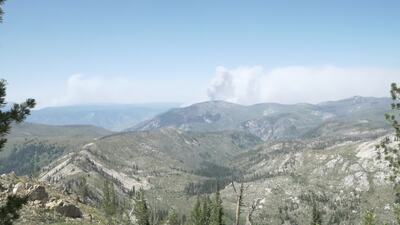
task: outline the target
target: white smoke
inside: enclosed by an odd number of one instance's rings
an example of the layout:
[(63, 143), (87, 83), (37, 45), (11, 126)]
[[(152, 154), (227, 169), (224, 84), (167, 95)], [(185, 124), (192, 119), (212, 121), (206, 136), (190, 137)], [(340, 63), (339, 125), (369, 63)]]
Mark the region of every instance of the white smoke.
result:
[(217, 67), (215, 75), (208, 88), (208, 97), (212, 100), (224, 100), (242, 104), (251, 104), (263, 102), (297, 103), (302, 102), (315, 103), (323, 101), (342, 99), (357, 95), (362, 96), (388, 97), (391, 82), (400, 82), (400, 70), (394, 70), (375, 68), (342, 68), (333, 66), (307, 67), (298, 66), (278, 68), (270, 70), (266, 70), (259, 66), (253, 67), (241, 67), (229, 70), (223, 67)]
[(190, 101), (197, 96), (194, 95), (201, 93), (201, 89), (195, 86), (198, 85), (184, 80), (180, 81), (170, 79), (161, 80), (159, 79), (141, 79), (126, 77), (121, 77), (111, 76), (107, 77), (101, 76), (87, 76), (78, 74), (69, 77), (65, 84), (65, 90), (57, 94), (52, 101), (48, 101), (43, 104), (52, 106), (63, 105), (92, 104), (105, 104), (109, 103), (116, 104), (142, 103), (157, 102), (183, 102)]

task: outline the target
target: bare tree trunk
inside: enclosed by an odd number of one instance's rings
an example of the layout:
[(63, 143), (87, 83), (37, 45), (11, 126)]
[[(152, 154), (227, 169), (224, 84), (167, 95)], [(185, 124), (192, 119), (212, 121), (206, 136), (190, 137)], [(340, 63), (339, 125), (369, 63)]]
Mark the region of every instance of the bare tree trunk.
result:
[(243, 205), (243, 200), (244, 186), (242, 182), (240, 185), (239, 191), (236, 190), (236, 188), (233, 181), (232, 184), (234, 191), (236, 195), (237, 200), (236, 205), (235, 225), (240, 225), (240, 220), (241, 208)]
[(259, 203), (262, 199), (260, 198), (254, 200), (252, 205), (251, 206), (247, 215), (246, 221), (246, 225), (253, 225), (253, 214), (257, 207)]

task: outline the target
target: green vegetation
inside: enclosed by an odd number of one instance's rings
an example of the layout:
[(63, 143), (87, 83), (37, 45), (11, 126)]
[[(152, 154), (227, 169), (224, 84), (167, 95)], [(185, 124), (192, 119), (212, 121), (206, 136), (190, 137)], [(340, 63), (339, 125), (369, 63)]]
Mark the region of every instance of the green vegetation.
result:
[(224, 225), (224, 210), (222, 205), (222, 201), (220, 197), (220, 193), (216, 192), (213, 200), (211, 201), (207, 195), (203, 196), (198, 196), (191, 213), (190, 219), (188, 225)]
[[(30, 113), (30, 109), (32, 109), (35, 105), (36, 104), (34, 99), (27, 99), (24, 103), (20, 104), (14, 104), (9, 111), (0, 111), (0, 150), (2, 149), (7, 141), (8, 140), (4, 137), (10, 132), (12, 122), (20, 123), (25, 120), (25, 119)], [(4, 108), (7, 104), (5, 100), (6, 94), (6, 81), (4, 80), (0, 80), (0, 108)]]
[(322, 215), (318, 206), (318, 203), (313, 198), (312, 213), (312, 220), (311, 225), (322, 225)]
[(214, 199), (212, 202), (212, 206), (210, 220), (210, 225), (225, 225), (224, 218), (224, 210), (223, 208), (221, 196), (219, 191), (217, 191), (215, 195)]
[(17, 220), (20, 216), (18, 212), (23, 206), (23, 205), (27, 203), (27, 197), (21, 197), (10, 195), (7, 199), (5, 204), (4, 205), (0, 207), (0, 225), (12, 225), (13, 221)]
[[(378, 154), (378, 159), (383, 159), (389, 163), (389, 167), (393, 174), (391, 174), (390, 179), (391, 181), (395, 182), (397, 187), (398, 178), (400, 175), (400, 145), (398, 144), (400, 137), (400, 124), (398, 120), (400, 119), (400, 88), (394, 82), (391, 86), (391, 94), (393, 101), (392, 105), (391, 103), (392, 112), (385, 114), (386, 119), (391, 125), (395, 132), (393, 137), (385, 137), (377, 147), (377, 149), (383, 151), (378, 151), (379, 155)], [(400, 188), (398, 192), (400, 193)]]
[[(399, 180), (400, 176), (400, 121), (399, 123), (400, 115), (400, 87), (398, 87), (396, 83), (392, 83), (390, 92), (393, 101), (391, 105), (392, 112), (385, 114), (385, 118), (390, 124), (394, 130), (394, 137), (389, 136), (384, 138), (376, 147), (378, 151), (378, 159), (383, 160), (387, 162), (392, 173), (390, 175), (390, 181), (393, 182), (395, 195), (394, 213), (398, 224), (400, 224), (400, 213), (399, 209), (400, 199), (400, 184)], [(375, 219), (375, 215), (370, 215), (370, 220)]]
[(364, 219), (363, 221), (363, 225), (374, 225), (378, 224), (376, 222), (376, 216), (372, 211), (368, 210), (365, 213)]
[(193, 174), (207, 178), (196, 183), (190, 182), (185, 186), (184, 192), (188, 195), (195, 196), (195, 195), (210, 194), (224, 187), (232, 181), (237, 176), (238, 172), (231, 168), (225, 166), (221, 166), (211, 162), (206, 161), (202, 163), (201, 168), (194, 171)]
[(202, 225), (202, 222), (207, 219), (210, 219), (208, 218), (203, 218), (203, 215), (202, 210), (200, 197), (198, 195), (197, 200), (191, 213), (190, 220), (190, 225)]
[(65, 147), (54, 144), (47, 143), (43, 142), (34, 142), (28, 142), (21, 145), (15, 145), (12, 150), (10, 155), (6, 158), (0, 159), (0, 173), (9, 173), (13, 171), (18, 175), (26, 175), (35, 176), (39, 173), (41, 168), (48, 165), (59, 157), (63, 155), (65, 151)]
[(136, 194), (134, 208), (134, 214), (136, 218), (137, 222), (138, 225), (150, 225), (150, 211), (148, 207), (147, 202), (144, 195), (144, 192), (145, 191), (141, 190)]
[[(25, 103), (19, 104), (14, 104), (10, 110), (6, 111), (0, 110), (0, 152), (4, 146), (7, 141), (6, 136), (9, 132), (11, 128), (11, 124), (15, 122), (18, 123), (22, 122), (26, 117), (26, 116), (30, 114), (30, 110), (35, 106), (35, 99), (27, 99)], [(26, 202), (26, 197), (13, 196), (9, 196), (4, 204), (0, 208), (0, 219), (1, 223), (5, 225), (9, 225), (13, 223), (13, 221), (19, 218), (19, 214), (18, 212)], [(0, 80), (0, 109), (5, 107), (7, 103), (6, 103), (5, 99), (6, 95), (6, 80)], [(2, 12), (0, 7), (0, 9), (0, 19)]]
[(103, 194), (102, 207), (104, 211), (106, 217), (110, 222), (114, 216), (116, 216), (118, 208), (118, 202), (117, 195), (116, 195), (113, 183), (105, 179), (103, 189)]
[(176, 210), (171, 209), (166, 222), (166, 225), (180, 225), (179, 218), (178, 220), (178, 216), (175, 211)]

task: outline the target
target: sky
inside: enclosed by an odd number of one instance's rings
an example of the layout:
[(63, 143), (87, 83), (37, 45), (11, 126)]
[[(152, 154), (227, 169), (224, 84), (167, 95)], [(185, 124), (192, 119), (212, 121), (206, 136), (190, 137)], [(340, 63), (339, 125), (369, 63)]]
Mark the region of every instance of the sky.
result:
[(5, 13), (0, 29), (0, 76), (8, 81), (8, 100), (21, 101), (28, 97), (36, 98), (40, 107), (63, 105), (115, 103), (176, 102), (187, 104), (202, 101), (219, 99), (244, 104), (263, 102), (297, 103), (302, 102), (314, 103), (354, 96), (389, 96), (390, 82), (400, 82), (400, 1), (354, 0), (316, 1), (220, 0), (204, 0), (200, 1), (176, 0), (161, 1), (149, 0), (138, 1), (132, 0), (107, 1), (103, 0), (34, 0), (8, 0), (3, 6)]

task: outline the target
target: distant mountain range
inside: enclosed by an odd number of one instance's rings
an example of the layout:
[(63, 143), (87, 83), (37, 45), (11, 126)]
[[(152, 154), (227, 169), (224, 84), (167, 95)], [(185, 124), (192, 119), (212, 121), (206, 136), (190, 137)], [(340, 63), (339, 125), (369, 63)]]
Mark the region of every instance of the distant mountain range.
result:
[(120, 131), (133, 126), (138, 123), (151, 118), (158, 114), (166, 111), (174, 107), (178, 107), (180, 105), (176, 103), (156, 103), (152, 104), (148, 103), (149, 104), (142, 104), (120, 105), (116, 104), (104, 105), (87, 105), (75, 106), (53, 107), (44, 108), (39, 110), (34, 110), (31, 116), (28, 117), (27, 122), (37, 123), (51, 125), (91, 125), (105, 128), (106, 129), (114, 131)]
[(317, 135), (327, 126), (360, 126), (366, 126), (376, 128), (382, 128), (386, 126), (383, 115), (390, 109), (391, 100), (388, 98), (375, 98), (355, 97), (338, 101), (325, 102), (318, 104), (300, 104), (288, 105), (273, 103), (266, 103), (246, 106), (220, 101), (214, 101), (195, 104), (188, 107), (172, 109), (149, 120), (140, 123), (129, 129), (129, 131), (149, 130), (170, 127), (178, 128), (183, 130), (202, 131), (211, 131), (238, 130), (247, 131), (265, 140), (273, 139), (296, 138), (312, 135)]

